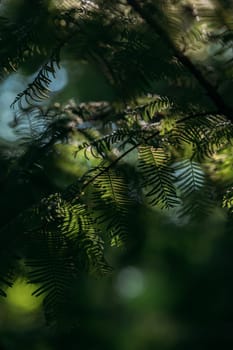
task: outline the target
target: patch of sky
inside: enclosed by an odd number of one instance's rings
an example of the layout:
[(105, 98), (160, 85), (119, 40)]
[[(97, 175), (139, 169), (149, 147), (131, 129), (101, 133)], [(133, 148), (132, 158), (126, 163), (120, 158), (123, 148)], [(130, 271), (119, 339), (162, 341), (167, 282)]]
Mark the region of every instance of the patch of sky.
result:
[[(17, 136), (15, 133), (14, 128), (12, 128), (11, 123), (14, 119), (14, 110), (10, 107), (18, 93), (22, 92), (26, 88), (28, 84), (32, 82), (36, 76), (37, 72), (33, 76), (26, 77), (19, 73), (14, 73), (4, 80), (0, 86), (0, 138), (7, 141), (12, 142), (16, 140)], [(49, 86), (52, 95), (57, 92), (64, 88), (67, 83), (68, 78), (66, 69), (62, 67), (61, 69), (57, 70), (55, 79), (52, 74), (48, 77), (52, 80)]]

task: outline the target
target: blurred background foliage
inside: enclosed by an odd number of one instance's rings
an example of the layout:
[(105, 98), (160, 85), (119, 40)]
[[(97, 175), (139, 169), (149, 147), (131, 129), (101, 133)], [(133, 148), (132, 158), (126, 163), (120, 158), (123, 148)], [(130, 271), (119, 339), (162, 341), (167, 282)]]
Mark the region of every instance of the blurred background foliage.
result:
[[(8, 289), (8, 297), (0, 300), (0, 350), (27, 349), (33, 350), (74, 349), (96, 350), (100, 349), (143, 350), (179, 350), (232, 348), (233, 342), (233, 305), (232, 301), (233, 287), (232, 277), (233, 271), (233, 240), (231, 227), (227, 226), (227, 211), (216, 206), (209, 217), (201, 217), (193, 223), (177, 223), (176, 212), (166, 213), (139, 203), (134, 208), (129, 221), (129, 244), (127, 248), (108, 248), (106, 254), (113, 269), (111, 276), (99, 279), (82, 274), (72, 289), (72, 298), (67, 297), (67, 306), (59, 330), (54, 330), (47, 327), (42, 310), (42, 300), (31, 295), (35, 288), (24, 280), (22, 265), (18, 278), (13, 287)], [(12, 131), (13, 112), (7, 109), (17, 93), (22, 91), (35, 74), (47, 56), (46, 52), (56, 37), (54, 27), (49, 21), (49, 14), (74, 5), (75, 1), (43, 1), (42, 11), (36, 24), (36, 32), (41, 33), (32, 40), (38, 40), (38, 53), (21, 64), (18, 74), (14, 73), (2, 81), (1, 93), (5, 92), (4, 98), (7, 103), (2, 110), (1, 127), (0, 173), (1, 187), (1, 222), (5, 222), (43, 197), (55, 191), (61, 191), (99, 162), (90, 153), (87, 160), (82, 151), (76, 156), (77, 142), (85, 138), (79, 130), (70, 135), (72, 142), (55, 144), (50, 152), (42, 155), (28, 182), (25, 174), (25, 182), (15, 171), (6, 182), (6, 174), (10, 173), (12, 155), (21, 153), (20, 135)], [(61, 62), (62, 73), (54, 83), (50, 98), (45, 103), (60, 107), (71, 98), (79, 103), (102, 100), (111, 102), (119, 99), (119, 91), (115, 90), (98, 67), (91, 61), (79, 60), (80, 53), (65, 48)], [(216, 151), (212, 158), (203, 161), (203, 166), (206, 170), (210, 180), (218, 193), (233, 182), (232, 161), (232, 145)], [(166, 81), (157, 79), (153, 84), (153, 89), (163, 95), (163, 93), (186, 106), (190, 106), (190, 99), (186, 97), (192, 95), (191, 105), (197, 103), (207, 108), (213, 105), (198, 87), (188, 86), (178, 81), (168, 87)], [(18, 23), (24, 23), (26, 19), (34, 18), (33, 13), (37, 8), (34, 2), (4, 0), (0, 5), (5, 16), (9, 17)], [(193, 53), (193, 59), (199, 61), (209, 61), (219, 68), (223, 63), (223, 59), (212, 53), (213, 47), (209, 45), (200, 48), (199, 54)], [(231, 102), (231, 88), (232, 80), (225, 79), (222, 89), (226, 100)], [(231, 1), (222, 1), (220, 5), (228, 9), (233, 6)], [(99, 130), (96, 123), (96, 135), (104, 134), (108, 125)], [(133, 78), (127, 89), (133, 89), (135, 82)], [(66, 27), (66, 23), (58, 19), (59, 25)], [(216, 1), (209, 1), (214, 6), (218, 6)], [(188, 144), (183, 152), (189, 153)], [(19, 171), (25, 166), (19, 164)], [(127, 62), (128, 69), (131, 63)]]
[[(156, 347), (160, 349), (194, 349), (198, 346), (202, 349), (218, 348), (232, 343), (232, 309), (231, 298), (233, 287), (231, 279), (233, 267), (232, 258), (232, 235), (225, 230), (224, 213), (218, 212), (209, 221), (198, 223), (192, 227), (176, 227), (169, 219), (139, 207), (132, 222), (132, 234), (135, 244), (131, 251), (123, 251), (117, 256), (112, 277), (101, 279), (88, 278), (84, 275), (73, 289), (76, 302), (66, 309), (64, 323), (59, 332), (55, 334), (45, 326), (39, 300), (29, 296), (33, 288), (28, 286), (25, 281), (19, 280), (10, 291), (7, 300), (1, 303), (1, 349), (15, 349), (16, 343), (18, 348), (44, 349), (63, 349), (67, 347), (74, 349), (78, 347), (88, 349), (152, 349)], [(115, 252), (109, 252), (113, 260)]]

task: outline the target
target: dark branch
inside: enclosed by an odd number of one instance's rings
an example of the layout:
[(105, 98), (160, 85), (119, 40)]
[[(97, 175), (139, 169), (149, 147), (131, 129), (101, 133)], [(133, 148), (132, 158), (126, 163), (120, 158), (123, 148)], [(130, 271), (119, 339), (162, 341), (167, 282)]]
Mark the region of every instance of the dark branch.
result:
[(229, 120), (233, 122), (233, 110), (231, 107), (227, 106), (221, 95), (217, 91), (215, 87), (205, 78), (203, 74), (191, 60), (177, 47), (168, 34), (164, 28), (160, 25), (158, 21), (154, 20), (151, 15), (144, 7), (140, 5), (139, 1), (135, 0), (127, 0), (127, 2), (152, 29), (161, 37), (166, 45), (173, 51), (174, 55), (183, 65), (196, 79), (202, 87), (206, 92), (209, 97), (217, 108), (217, 111), (221, 114), (225, 115)]

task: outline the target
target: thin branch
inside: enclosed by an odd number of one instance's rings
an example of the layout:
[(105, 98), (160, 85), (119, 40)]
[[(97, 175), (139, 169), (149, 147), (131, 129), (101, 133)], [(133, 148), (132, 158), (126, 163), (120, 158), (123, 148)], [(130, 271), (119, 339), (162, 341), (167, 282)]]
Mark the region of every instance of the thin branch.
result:
[[(137, 148), (141, 145), (141, 142), (139, 142), (135, 144), (113, 161), (106, 167), (105, 167), (101, 170), (94, 176), (85, 182), (84, 180), (84, 183), (80, 190), (80, 194), (72, 200), (77, 200), (81, 198), (81, 197), (84, 193), (84, 190), (91, 184), (100, 176), (112, 168), (121, 160), (127, 155)], [(216, 112), (202, 112), (200, 113), (192, 114), (177, 121), (176, 124), (179, 124), (188, 120), (188, 119), (195, 118), (201, 116), (206, 116), (212, 114), (216, 114)], [(146, 141), (148, 141), (159, 135), (160, 131), (158, 129), (157, 131), (148, 137), (147, 137)], [(73, 185), (72, 183), (72, 185), (67, 188), (64, 193), (68, 193), (71, 186), (72, 189)]]
[(199, 117), (204, 117), (212, 115), (212, 116), (215, 115), (215, 116), (218, 115), (222, 115), (216, 111), (205, 111), (207, 112), (202, 112), (191, 114), (181, 119), (176, 122), (177, 124), (185, 122), (188, 120)]
[[(80, 190), (80, 192), (81, 192), (79, 196), (74, 199), (77, 200), (82, 196), (84, 192), (83, 191), (100, 176), (112, 168), (121, 160), (127, 155), (140, 146), (141, 143), (137, 143), (131, 147), (126, 151), (123, 153), (111, 163), (106, 167), (105, 167), (93, 177), (84, 183), (84, 184)], [(149, 140), (158, 135), (160, 131), (156, 131), (156, 133), (154, 133), (149, 137), (146, 139)], [(68, 186), (68, 190), (69, 192), (69, 188)], [(73, 185), (70, 186), (73, 187)], [(65, 192), (67, 191), (66, 189)]]

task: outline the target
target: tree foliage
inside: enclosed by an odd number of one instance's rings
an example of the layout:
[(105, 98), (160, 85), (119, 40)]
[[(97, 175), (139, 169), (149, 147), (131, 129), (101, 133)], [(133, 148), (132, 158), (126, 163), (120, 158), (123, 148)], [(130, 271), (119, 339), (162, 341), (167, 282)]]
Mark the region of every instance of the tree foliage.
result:
[[(74, 157), (79, 165), (85, 156), (90, 167), (72, 183), (63, 189), (47, 185), (24, 205), (15, 207), (7, 215), (3, 215), (1, 233), (1, 284), (0, 295), (5, 296), (7, 287), (12, 285), (19, 272), (19, 262), (24, 261), (24, 272), (30, 283), (36, 284), (34, 296), (43, 295), (45, 312), (48, 322), (58, 324), (65, 307), (67, 296), (72, 295), (72, 287), (83, 273), (102, 277), (113, 270), (105, 256), (114, 247), (128, 247), (132, 239), (129, 234), (133, 213), (138, 206), (154, 207), (157, 211), (165, 209), (168, 215), (175, 216), (179, 225), (193, 222), (202, 216), (207, 215), (217, 207), (228, 208), (230, 221), (232, 216), (232, 189), (226, 186), (220, 190), (214, 186), (205, 162), (211, 162), (217, 153), (230, 145), (233, 137), (233, 106), (230, 99), (233, 63), (231, 47), (232, 43), (232, 5), (227, 1), (150, 1), (129, 0), (115, 1), (38, 1), (31, 6), (27, 0), (14, 11), (8, 10), (8, 4), (3, 4), (0, 25), (1, 74), (4, 78), (16, 70), (37, 72), (24, 90), (19, 92), (11, 104), (15, 115), (14, 126), (18, 136), (18, 152), (2, 153), (8, 168), (1, 180), (5, 198), (12, 189), (12, 184), (22, 185), (21, 197), (39, 176), (45, 160), (59, 144), (72, 143), (75, 147)], [(56, 98), (50, 90), (50, 84), (60, 67), (74, 63), (91, 65), (100, 73), (110, 93), (105, 100), (91, 101), (70, 100), (63, 103), (54, 103)]]

